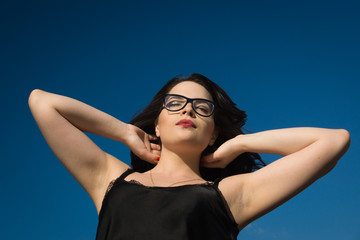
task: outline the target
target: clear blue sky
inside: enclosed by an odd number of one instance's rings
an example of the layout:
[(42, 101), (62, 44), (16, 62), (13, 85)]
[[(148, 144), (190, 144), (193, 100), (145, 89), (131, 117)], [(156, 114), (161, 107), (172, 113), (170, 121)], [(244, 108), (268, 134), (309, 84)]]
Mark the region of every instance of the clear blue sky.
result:
[[(343, 0), (331, 1), (191, 1), (187, 0), (177, 1), (20, 1), (1, 1), (0, 9), (1, 31), (0, 75), (1, 83), (1, 149), (2, 155), (0, 175), (2, 185), (1, 198), (2, 239), (94, 239), (97, 225), (97, 213), (89, 197), (58, 161), (47, 146), (28, 109), (27, 98), (32, 89), (37, 88), (76, 98), (102, 110), (126, 122), (141, 108), (145, 106), (160, 87), (171, 78), (179, 74), (202, 73), (222, 86), (239, 106), (248, 112), (248, 129), (254, 132), (279, 128), (305, 126), (348, 129), (352, 136), (352, 146), (333, 171), (296, 197), (266, 216), (252, 223), (239, 234), (239, 239), (246, 240), (270, 239), (285, 240), (316, 239), (339, 240), (360, 240), (359, 124), (360, 34), (359, 2)], [(125, 161), (129, 162), (129, 152), (122, 144), (91, 135), (96, 143), (106, 151)], [(277, 157), (263, 155), (268, 163)]]

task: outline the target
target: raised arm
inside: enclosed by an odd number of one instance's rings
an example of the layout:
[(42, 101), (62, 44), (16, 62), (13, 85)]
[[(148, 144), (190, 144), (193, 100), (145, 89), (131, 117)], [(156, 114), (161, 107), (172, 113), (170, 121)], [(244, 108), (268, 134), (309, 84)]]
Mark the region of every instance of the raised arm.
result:
[(35, 90), (30, 94), (29, 101), (29, 105), (32, 113), (46, 141), (56, 156), (65, 167), (87, 192), (93, 200), (98, 210), (100, 209), (103, 197), (109, 182), (130, 167), (129, 166), (110, 155), (104, 152), (95, 144), (90, 140), (84, 132), (92, 133), (115, 140), (119, 141), (125, 144), (137, 154), (144, 159), (156, 162), (157, 156), (150, 152), (150, 148), (147, 134), (132, 125), (126, 124), (109, 115), (81, 102), (71, 98), (39, 90)]
[(340, 130), (313, 128), (293, 128), (289, 129), (273, 130), (253, 134), (241, 135), (228, 142), (227, 151), (235, 155), (244, 152), (249, 152), (266, 153), (284, 155), (284, 157), (253, 173), (233, 176), (223, 180), (219, 186), (222, 187), (231, 207), (240, 228), (242, 228), (250, 222), (272, 210), (297, 194), (319, 178), (324, 175), (332, 169), (340, 158), (346, 151), (350, 143), (350, 138), (349, 133), (345, 130)]

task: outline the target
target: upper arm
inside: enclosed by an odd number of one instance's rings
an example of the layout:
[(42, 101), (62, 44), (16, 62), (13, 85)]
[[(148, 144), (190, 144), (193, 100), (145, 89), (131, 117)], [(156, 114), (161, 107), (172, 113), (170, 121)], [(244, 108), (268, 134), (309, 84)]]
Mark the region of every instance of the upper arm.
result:
[(35, 90), (30, 96), (29, 101), (29, 105), (33, 115), (46, 141), (56, 156), (64, 166), (88, 193), (94, 201), (96, 205), (109, 180), (108, 175), (112, 175), (111, 171), (115, 171), (112, 169), (118, 169), (120, 172), (125, 170), (128, 166), (100, 149), (87, 135), (73, 125), (59, 113), (51, 102), (57, 101), (56, 96), (48, 95), (44, 92)]
[(321, 139), (306, 147), (294, 153), (287, 155), (255, 172), (247, 174), (232, 176), (224, 183), (228, 186), (233, 186), (227, 188), (234, 211), (235, 219), (242, 228), (252, 221), (277, 207), (294, 196), (330, 170), (335, 165), (337, 161), (345, 152), (349, 142), (349, 133), (343, 130), (333, 130), (332, 137)]

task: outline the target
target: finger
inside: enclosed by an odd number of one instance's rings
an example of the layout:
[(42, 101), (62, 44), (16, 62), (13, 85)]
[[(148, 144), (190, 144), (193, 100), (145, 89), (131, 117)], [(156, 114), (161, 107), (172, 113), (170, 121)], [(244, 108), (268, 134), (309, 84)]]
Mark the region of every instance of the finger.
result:
[(161, 155), (161, 151), (153, 150), (152, 153), (158, 156), (160, 156)]
[(147, 135), (149, 136), (149, 140), (153, 141), (158, 140), (158, 137), (154, 135)]
[(150, 146), (152, 150), (155, 150), (160, 151), (161, 149), (160, 145), (158, 144), (150, 143)]
[(201, 161), (204, 163), (209, 163), (217, 161), (215, 158), (214, 153), (210, 153), (212, 154), (207, 155), (203, 157), (202, 157)]
[(159, 155), (158, 155), (154, 153), (148, 152), (150, 151), (146, 151), (142, 153), (141, 156), (138, 156), (143, 160), (153, 164), (157, 164), (159, 160)]

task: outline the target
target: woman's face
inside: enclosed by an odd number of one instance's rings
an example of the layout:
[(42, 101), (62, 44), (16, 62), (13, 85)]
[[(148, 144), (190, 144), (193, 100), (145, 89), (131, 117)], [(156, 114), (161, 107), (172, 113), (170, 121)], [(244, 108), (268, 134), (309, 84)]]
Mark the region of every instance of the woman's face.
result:
[[(160, 137), (162, 143), (162, 147), (171, 150), (183, 150), (190, 151), (193, 153), (200, 153), (209, 145), (211, 145), (215, 142), (217, 135), (214, 122), (213, 115), (209, 117), (204, 117), (199, 115), (194, 111), (190, 102), (189, 101), (184, 108), (178, 111), (169, 111), (164, 108), (159, 115), (155, 130), (158, 137)], [(197, 83), (190, 81), (185, 81), (174, 86), (169, 92), (169, 94), (175, 94), (184, 96), (188, 98), (200, 98), (213, 101), (212, 97), (204, 87)]]

